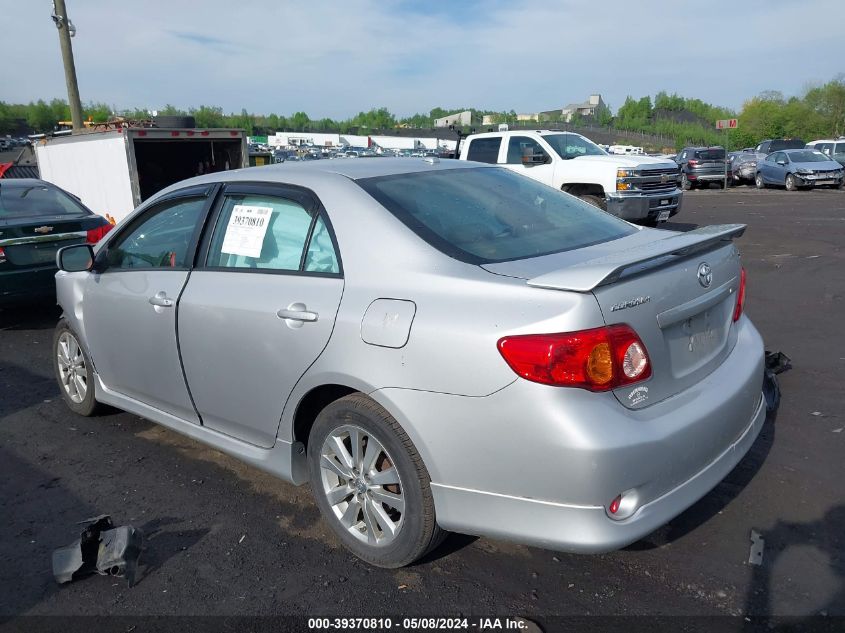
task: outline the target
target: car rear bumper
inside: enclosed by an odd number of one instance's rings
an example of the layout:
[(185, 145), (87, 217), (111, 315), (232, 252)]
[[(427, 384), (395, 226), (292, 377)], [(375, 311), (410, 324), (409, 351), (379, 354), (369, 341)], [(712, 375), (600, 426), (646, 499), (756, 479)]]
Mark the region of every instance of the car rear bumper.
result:
[[(644, 409), (630, 411), (621, 406), (612, 395), (544, 386), (520, 379), (500, 391), (482, 399), (398, 389), (383, 389), (372, 394), (397, 417), (414, 441), (429, 469), (438, 522), (444, 529), (500, 538), (557, 550), (588, 553), (607, 551), (632, 543), (678, 515), (719, 483), (745, 455), (762, 428), (766, 411), (762, 396), (763, 350), (761, 337), (745, 316), (739, 321), (736, 347), (722, 365), (694, 387)], [(605, 509), (620, 492), (637, 501), (624, 520), (611, 519)]]
[(662, 211), (669, 211), (670, 217), (675, 215), (680, 211), (683, 201), (683, 193), (679, 188), (668, 192), (658, 193), (628, 194), (609, 194), (606, 199), (607, 211), (616, 216), (629, 221), (648, 220), (656, 220)]
[(718, 169), (720, 170), (698, 171), (693, 171), (688, 173), (687, 176), (688, 180), (695, 182), (703, 181), (712, 182), (723, 180), (725, 179), (726, 173), (724, 169)]
[(12, 270), (0, 272), (0, 304), (9, 304), (32, 299), (44, 299), (51, 296), (55, 297), (55, 275), (57, 270), (54, 264), (42, 267)]

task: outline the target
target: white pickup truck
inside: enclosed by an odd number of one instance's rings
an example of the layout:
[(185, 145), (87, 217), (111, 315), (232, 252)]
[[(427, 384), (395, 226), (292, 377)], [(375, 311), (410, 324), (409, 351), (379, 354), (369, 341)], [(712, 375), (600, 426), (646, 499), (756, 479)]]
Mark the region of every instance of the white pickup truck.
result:
[(460, 151), (460, 159), (497, 164), (574, 195), (625, 220), (652, 226), (665, 221), (679, 212), (682, 204), (683, 192), (679, 186), (680, 172), (677, 164), (670, 160), (638, 155), (611, 155), (586, 138), (576, 133), (544, 130), (485, 132), (468, 136)]

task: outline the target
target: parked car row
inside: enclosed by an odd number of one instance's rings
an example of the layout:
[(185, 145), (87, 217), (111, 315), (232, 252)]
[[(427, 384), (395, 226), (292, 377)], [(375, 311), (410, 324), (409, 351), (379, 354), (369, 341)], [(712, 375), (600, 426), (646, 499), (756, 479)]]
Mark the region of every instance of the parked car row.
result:
[(727, 154), (723, 147), (686, 147), (674, 157), (681, 169), (683, 189), (687, 190), (716, 183), (721, 189), (726, 185), (754, 184), (759, 188), (770, 186), (782, 186), (791, 191), (819, 186), (842, 187), (845, 182), (844, 172), (845, 162), (845, 138), (831, 140), (820, 140), (807, 143), (800, 139), (772, 139), (764, 141), (753, 148), (747, 148)]

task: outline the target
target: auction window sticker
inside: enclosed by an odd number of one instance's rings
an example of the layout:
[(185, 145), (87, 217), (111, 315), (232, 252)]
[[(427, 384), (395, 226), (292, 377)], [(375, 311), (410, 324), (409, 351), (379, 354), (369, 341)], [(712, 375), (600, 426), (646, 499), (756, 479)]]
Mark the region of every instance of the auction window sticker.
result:
[(254, 258), (260, 258), (264, 240), (270, 221), (273, 210), (271, 207), (247, 205), (235, 205), (229, 219), (221, 249), (222, 253)]

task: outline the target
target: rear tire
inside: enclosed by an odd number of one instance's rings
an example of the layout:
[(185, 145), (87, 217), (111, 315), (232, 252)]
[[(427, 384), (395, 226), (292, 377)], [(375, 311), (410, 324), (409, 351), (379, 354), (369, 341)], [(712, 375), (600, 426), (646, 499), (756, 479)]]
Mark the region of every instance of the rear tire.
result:
[(602, 198), (598, 196), (592, 195), (582, 195), (578, 197), (584, 201), (593, 206), (605, 211), (607, 210), (606, 201)]
[(687, 191), (688, 191), (692, 188), (692, 184), (685, 173), (683, 173), (682, 176), (682, 180), (681, 184), (682, 190)]
[(760, 190), (765, 189), (766, 186), (760, 173), (757, 173), (755, 177), (755, 184), (756, 188)]
[(53, 358), (54, 372), (63, 399), (69, 408), (76, 414), (88, 417), (92, 416), (100, 409), (100, 405), (95, 399), (94, 377), (91, 363), (89, 358), (65, 319), (61, 319), (56, 327), (53, 339)]
[(437, 526), (429, 474), (412, 441), (394, 418), (378, 404), (363, 394), (354, 393), (333, 402), (320, 412), (310, 433), (308, 444), (308, 465), (312, 492), (323, 517), (347, 549), (366, 562), (379, 567), (396, 568), (410, 564), (438, 546), (447, 534)]

